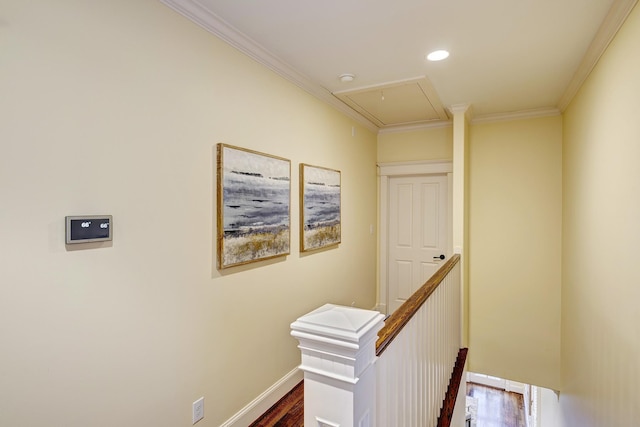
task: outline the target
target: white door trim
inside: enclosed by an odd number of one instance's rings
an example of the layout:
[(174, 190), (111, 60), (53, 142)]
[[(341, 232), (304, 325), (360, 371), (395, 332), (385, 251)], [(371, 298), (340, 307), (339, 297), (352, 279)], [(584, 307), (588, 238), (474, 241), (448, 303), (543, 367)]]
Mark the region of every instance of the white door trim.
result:
[[(437, 160), (435, 161), (400, 162), (388, 163), (378, 163), (379, 213), (379, 253), (378, 268), (379, 272), (378, 301), (377, 309), (381, 312), (387, 314), (388, 306), (388, 232), (389, 178), (397, 176), (418, 175), (447, 174), (448, 180), (448, 217), (452, 218), (452, 193), (453, 187), (452, 183), (453, 165), (451, 160)], [(451, 225), (449, 225), (447, 255), (452, 254), (452, 232)]]

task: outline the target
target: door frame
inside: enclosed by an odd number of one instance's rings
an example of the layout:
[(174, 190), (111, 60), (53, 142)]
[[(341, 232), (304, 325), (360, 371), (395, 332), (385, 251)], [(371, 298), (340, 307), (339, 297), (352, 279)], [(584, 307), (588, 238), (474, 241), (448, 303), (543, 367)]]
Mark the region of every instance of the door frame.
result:
[[(466, 381), (495, 388), (504, 390), (507, 392), (512, 392), (525, 395), (528, 385), (526, 384), (489, 375), (471, 372), (467, 372)], [(526, 411), (528, 415), (530, 411), (527, 408)]]
[(378, 303), (376, 309), (382, 313), (387, 314), (388, 306), (388, 256), (389, 226), (388, 222), (389, 214), (389, 178), (413, 175), (417, 176), (426, 175), (447, 175), (448, 196), (447, 205), (447, 256), (452, 255), (452, 217), (453, 207), (452, 203), (453, 195), (453, 162), (448, 160), (431, 160), (427, 161), (377, 163), (378, 177), (378, 223), (379, 227), (378, 258)]

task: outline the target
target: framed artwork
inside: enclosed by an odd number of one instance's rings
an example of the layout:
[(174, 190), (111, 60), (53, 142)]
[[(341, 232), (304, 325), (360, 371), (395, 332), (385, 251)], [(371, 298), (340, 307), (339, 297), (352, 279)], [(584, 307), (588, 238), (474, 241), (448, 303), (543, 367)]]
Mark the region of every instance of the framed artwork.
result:
[(300, 164), (300, 247), (302, 252), (314, 250), (330, 246), (338, 245), (341, 241), (341, 171), (305, 164)]
[(224, 144), (217, 144), (217, 186), (216, 190), (217, 206), (217, 265), (219, 269), (240, 265), (290, 254), (290, 160)]

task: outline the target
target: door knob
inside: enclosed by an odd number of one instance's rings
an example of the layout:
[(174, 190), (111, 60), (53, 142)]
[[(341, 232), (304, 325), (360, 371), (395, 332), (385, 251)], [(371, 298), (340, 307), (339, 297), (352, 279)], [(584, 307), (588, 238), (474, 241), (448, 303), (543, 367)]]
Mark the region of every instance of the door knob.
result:
[(438, 256), (434, 256), (433, 259), (438, 259), (443, 260), (445, 259), (445, 255), (443, 254), (442, 254)]

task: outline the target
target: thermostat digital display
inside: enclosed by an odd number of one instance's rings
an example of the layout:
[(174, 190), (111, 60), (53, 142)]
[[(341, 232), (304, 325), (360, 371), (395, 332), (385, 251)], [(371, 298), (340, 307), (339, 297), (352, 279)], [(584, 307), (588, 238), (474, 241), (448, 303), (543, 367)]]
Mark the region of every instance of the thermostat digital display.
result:
[(84, 243), (106, 241), (112, 240), (112, 215), (106, 215), (100, 216), (98, 215), (92, 215), (88, 216), (69, 216), (65, 217), (66, 221), (66, 244)]

